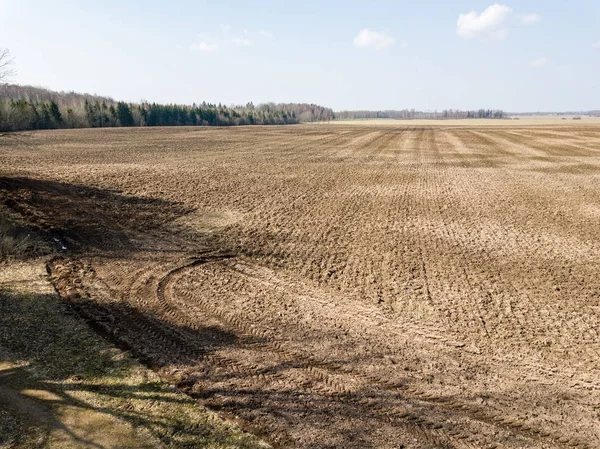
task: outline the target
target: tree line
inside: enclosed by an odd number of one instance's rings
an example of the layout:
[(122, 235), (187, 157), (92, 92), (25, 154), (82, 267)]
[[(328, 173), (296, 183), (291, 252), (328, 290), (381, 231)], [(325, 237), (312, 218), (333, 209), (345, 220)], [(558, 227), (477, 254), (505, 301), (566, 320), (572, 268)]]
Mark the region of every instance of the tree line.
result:
[(404, 109), (402, 110), (369, 111), (367, 110), (343, 111), (335, 112), (336, 119), (342, 120), (363, 119), (375, 119), (379, 118), (394, 119), (402, 119), (406, 120), (415, 119), (457, 119), (478, 118), (501, 119), (506, 116), (502, 110), (487, 109), (471, 110), (466, 111), (450, 109), (440, 111), (426, 112), (413, 109)]
[(412, 109), (376, 111), (363, 110), (334, 112), (329, 108), (313, 104), (287, 103), (268, 103), (255, 105), (251, 103), (241, 106), (229, 106), (206, 103), (186, 105), (152, 103), (145, 101), (134, 103), (116, 101), (109, 97), (71, 92), (57, 92), (42, 88), (9, 84), (0, 84), (0, 132), (46, 129), (103, 127), (162, 126), (216, 126), (293, 124), (305, 122), (358, 119), (450, 119), (483, 118), (501, 119), (505, 117), (503, 110), (483, 109), (467, 111), (449, 109), (441, 111), (425, 112)]
[(66, 128), (153, 126), (221, 126), (294, 124), (302, 122), (327, 121), (335, 118), (332, 110), (319, 105), (292, 103), (280, 104), (270, 103), (255, 105), (251, 103), (241, 106), (229, 106), (206, 103), (186, 105), (149, 103), (145, 101), (134, 103), (116, 101), (109, 97), (69, 92), (58, 92), (36, 87), (5, 84), (0, 86), (0, 131), (15, 131)]

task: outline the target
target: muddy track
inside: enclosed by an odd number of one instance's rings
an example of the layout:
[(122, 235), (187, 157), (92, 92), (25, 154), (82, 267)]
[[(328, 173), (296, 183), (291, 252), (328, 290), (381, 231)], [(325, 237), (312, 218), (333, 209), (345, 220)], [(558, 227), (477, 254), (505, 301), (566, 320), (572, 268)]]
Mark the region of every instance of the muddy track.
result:
[[(536, 128), (358, 127), (325, 125), (208, 130), (116, 130), (95, 143), (92, 130), (37, 134), (41, 151), (24, 150), (17, 161), (13, 153), (0, 152), (0, 161), (15, 172), (0, 179), (2, 201), (66, 243), (68, 250), (48, 264), (57, 292), (103, 334), (125, 348), (194, 397), (282, 447), (320, 448), (407, 447), (600, 447), (597, 418), (600, 407), (600, 335), (599, 230), (593, 224), (600, 216), (599, 130), (594, 127)], [(91, 150), (75, 153), (71, 143), (82, 137)]]

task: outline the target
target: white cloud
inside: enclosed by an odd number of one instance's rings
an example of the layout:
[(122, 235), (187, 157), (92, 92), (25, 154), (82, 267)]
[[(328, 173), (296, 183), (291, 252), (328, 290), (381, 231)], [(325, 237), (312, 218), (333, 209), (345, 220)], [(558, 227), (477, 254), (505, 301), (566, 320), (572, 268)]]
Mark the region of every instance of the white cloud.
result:
[(540, 22), (542, 18), (539, 14), (525, 14), (520, 16), (520, 21), (521, 25), (529, 25), (534, 24)]
[(492, 37), (498, 39), (504, 39), (508, 32), (506, 25), (506, 21), (512, 10), (507, 6), (495, 3), (487, 8), (480, 14), (474, 11), (464, 14), (460, 14), (457, 23), (457, 32), (458, 36), (467, 39), (478, 37)]
[(600, 41), (598, 41), (592, 44), (592, 48), (596, 49), (600, 49)]
[(266, 38), (273, 38), (272, 34), (266, 31), (253, 32), (245, 28), (238, 29), (226, 24), (220, 26), (221, 32), (216, 34), (197, 34), (198, 42), (189, 46), (190, 51), (195, 51), (209, 53), (219, 51), (226, 51), (234, 46), (241, 47), (250, 47), (257, 44)]
[(540, 57), (534, 60), (529, 63), (530, 67), (538, 68), (546, 65), (548, 61), (547, 57)]
[(354, 39), (354, 45), (358, 48), (369, 48), (377, 50), (383, 50), (392, 46), (396, 43), (395, 39), (383, 33), (378, 32), (367, 29), (362, 29)]
[(194, 51), (207, 52), (213, 52), (217, 51), (218, 47), (216, 44), (209, 44), (203, 41), (202, 42), (190, 45), (190, 50)]
[(230, 41), (236, 45), (239, 46), (250, 46), (254, 45), (254, 41), (250, 39), (246, 38), (234, 38)]

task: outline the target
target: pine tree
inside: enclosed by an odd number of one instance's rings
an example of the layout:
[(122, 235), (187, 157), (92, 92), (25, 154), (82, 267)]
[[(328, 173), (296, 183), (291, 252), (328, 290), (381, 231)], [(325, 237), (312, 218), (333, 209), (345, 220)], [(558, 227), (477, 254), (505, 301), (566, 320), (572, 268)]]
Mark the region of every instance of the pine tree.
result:
[(53, 101), (51, 101), (48, 108), (50, 116), (56, 127), (59, 127), (63, 122), (62, 114), (61, 113), (57, 104)]
[(117, 113), (118, 119), (121, 125), (122, 126), (127, 127), (134, 126), (134, 121), (132, 113), (128, 104), (120, 101), (117, 105)]

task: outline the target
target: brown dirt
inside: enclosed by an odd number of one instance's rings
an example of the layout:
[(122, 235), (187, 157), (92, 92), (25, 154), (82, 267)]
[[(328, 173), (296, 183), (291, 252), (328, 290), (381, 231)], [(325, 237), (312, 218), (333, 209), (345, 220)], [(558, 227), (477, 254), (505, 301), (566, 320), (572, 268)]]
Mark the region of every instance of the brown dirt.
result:
[(95, 327), (201, 401), (283, 447), (321, 448), (476, 447), (600, 447), (600, 344), (598, 322), (600, 307), (600, 126), (428, 127), (320, 126), (82, 130), (34, 133), (29, 147), (0, 148), (0, 167), (6, 167), (0, 181), (4, 202), (66, 245), (68, 251), (48, 264), (57, 290)]

